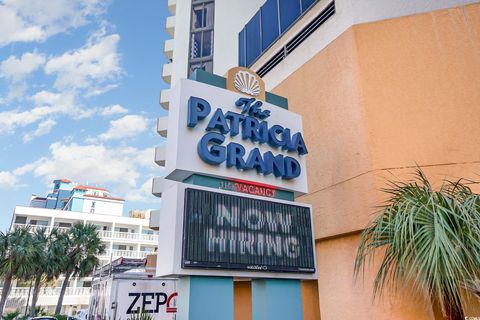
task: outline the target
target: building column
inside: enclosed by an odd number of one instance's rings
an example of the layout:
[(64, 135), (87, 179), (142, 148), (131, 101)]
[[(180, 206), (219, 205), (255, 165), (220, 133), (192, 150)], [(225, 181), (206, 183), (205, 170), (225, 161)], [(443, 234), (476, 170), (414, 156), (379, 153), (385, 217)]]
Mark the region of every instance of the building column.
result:
[(300, 280), (280, 279), (257, 279), (252, 281), (252, 320), (302, 320), (302, 297)]
[(191, 276), (185, 276), (178, 279), (178, 290), (179, 296), (177, 312), (177, 320), (233, 320), (234, 314), (233, 277), (227, 277)]

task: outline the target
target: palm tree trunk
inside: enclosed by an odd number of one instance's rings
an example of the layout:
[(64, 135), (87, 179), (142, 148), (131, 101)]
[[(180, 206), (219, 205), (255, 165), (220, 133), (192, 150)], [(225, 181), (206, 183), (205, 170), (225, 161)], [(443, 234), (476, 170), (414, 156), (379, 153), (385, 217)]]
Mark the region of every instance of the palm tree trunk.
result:
[(465, 316), (463, 310), (455, 305), (456, 304), (450, 305), (446, 304), (446, 319), (451, 320), (464, 320), (465, 318)]
[(62, 303), (63, 305), (63, 300), (68, 284), (71, 274), (71, 272), (67, 272), (65, 275), (65, 279), (64, 279), (59, 297), (55, 311), (55, 315), (59, 315), (61, 311)]
[(42, 274), (43, 274), (42, 271), (38, 271), (36, 275), (33, 291), (31, 306), (30, 312), (30, 316), (33, 317), (35, 316), (35, 311), (36, 305), (38, 298), (40, 289), (40, 285)]
[(10, 273), (6, 275), (2, 291), (0, 302), (0, 320), (3, 316), (3, 313), (5, 304), (9, 293), (10, 292), (11, 284), (13, 276), (12, 273)]

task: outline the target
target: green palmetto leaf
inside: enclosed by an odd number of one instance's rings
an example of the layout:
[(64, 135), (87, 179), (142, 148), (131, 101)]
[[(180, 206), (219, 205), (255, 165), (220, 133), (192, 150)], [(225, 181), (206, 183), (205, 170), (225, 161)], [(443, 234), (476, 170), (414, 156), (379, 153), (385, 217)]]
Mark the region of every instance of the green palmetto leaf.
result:
[(4, 276), (12, 275), (17, 278), (24, 279), (29, 277), (35, 268), (36, 247), (35, 249), (33, 238), (28, 227), (21, 227), (23, 228), (18, 228), (8, 233), (0, 232), (0, 275), (6, 277)]
[(471, 279), (479, 279), (480, 263), (480, 196), (473, 193), (463, 181), (447, 182), (437, 191), (433, 190), (427, 178), (421, 170), (417, 170), (416, 180), (408, 183), (390, 182), (388, 189), (383, 190), (390, 196), (382, 207), (378, 216), (362, 233), (354, 268), (356, 277), (365, 272), (366, 265), (370, 265), (377, 249), (384, 249), (384, 254), (374, 281), (373, 297), (379, 297), (388, 286), (394, 290), (411, 285), (417, 291), (427, 295), (433, 301), (438, 302), (444, 311), (454, 309), (463, 310), (460, 291)]

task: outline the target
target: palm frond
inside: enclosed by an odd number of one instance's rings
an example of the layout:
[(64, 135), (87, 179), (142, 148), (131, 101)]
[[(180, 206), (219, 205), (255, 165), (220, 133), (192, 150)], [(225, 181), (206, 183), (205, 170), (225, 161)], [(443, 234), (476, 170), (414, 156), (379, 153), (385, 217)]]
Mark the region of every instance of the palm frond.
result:
[(379, 215), (362, 233), (354, 267), (355, 277), (359, 277), (371, 263), (376, 251), (381, 248), (385, 252), (374, 281), (373, 290), (373, 297), (381, 296), (386, 288), (395, 289), (411, 285), (416, 290), (439, 302), (443, 310), (449, 310), (453, 307), (462, 310), (460, 291), (462, 284), (478, 277), (480, 269), (480, 196), (472, 193), (471, 189), (460, 180), (452, 182), (446, 181), (439, 191), (434, 191), (423, 171), (417, 168), (416, 179), (408, 182), (390, 182), (384, 191), (390, 195)]

